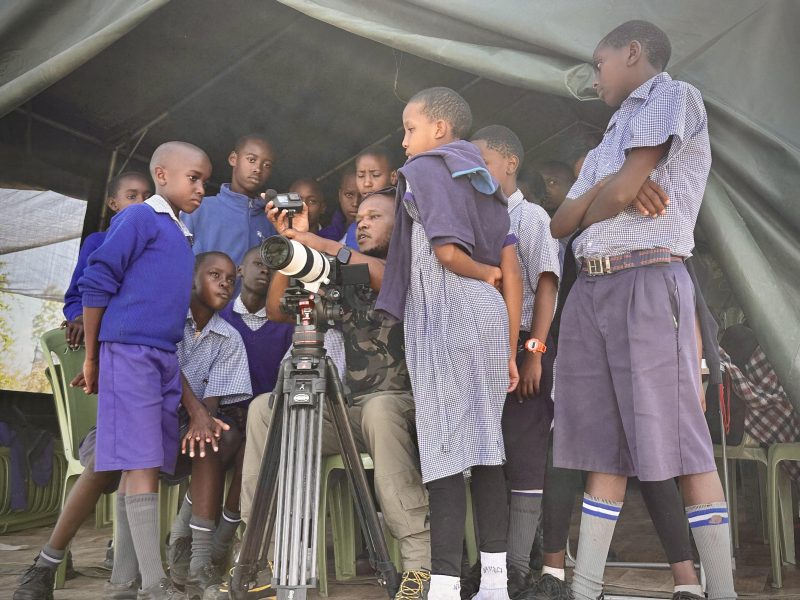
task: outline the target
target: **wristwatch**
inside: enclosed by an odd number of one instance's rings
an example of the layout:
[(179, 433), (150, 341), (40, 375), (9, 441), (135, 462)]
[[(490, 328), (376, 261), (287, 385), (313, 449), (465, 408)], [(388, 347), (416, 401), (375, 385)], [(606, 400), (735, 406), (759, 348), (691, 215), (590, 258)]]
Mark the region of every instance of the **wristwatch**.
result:
[(547, 346), (541, 341), (537, 338), (529, 338), (525, 343), (525, 348), (530, 352), (537, 353), (542, 353), (546, 352)]
[(350, 261), (352, 254), (351, 249), (343, 245), (339, 250), (336, 255), (337, 261), (346, 266)]

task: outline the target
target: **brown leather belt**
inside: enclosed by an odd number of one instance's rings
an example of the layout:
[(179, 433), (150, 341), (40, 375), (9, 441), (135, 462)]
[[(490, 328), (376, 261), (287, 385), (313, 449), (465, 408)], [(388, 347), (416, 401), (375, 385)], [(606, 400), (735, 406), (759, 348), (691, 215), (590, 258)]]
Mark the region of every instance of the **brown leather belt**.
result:
[(581, 271), (591, 276), (605, 275), (636, 267), (675, 262), (682, 262), (685, 258), (671, 254), (668, 249), (656, 248), (657, 249), (638, 250), (620, 255), (582, 259)]

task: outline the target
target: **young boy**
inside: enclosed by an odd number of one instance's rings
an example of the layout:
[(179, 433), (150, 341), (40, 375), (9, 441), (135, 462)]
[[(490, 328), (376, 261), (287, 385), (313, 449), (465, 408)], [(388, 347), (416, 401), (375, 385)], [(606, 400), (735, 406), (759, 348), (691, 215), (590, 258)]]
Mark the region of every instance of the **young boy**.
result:
[[(185, 410), (179, 411), (183, 443), (182, 454), (191, 460), (178, 459), (184, 469), (192, 473), (190, 489), (171, 530), (168, 558), (172, 583), (186, 586), (186, 594), (190, 600), (202, 597), (206, 586), (220, 581), (221, 574), (212, 559), (215, 548), (215, 529), (223, 492), (224, 472), (233, 463), (242, 442), (243, 432), (237, 425), (235, 406), (251, 398), (251, 387), (244, 345), (238, 332), (220, 316), (219, 312), (228, 304), (235, 286), (235, 267), (226, 254), (210, 251), (196, 256), (189, 314), (185, 319), (183, 338), (177, 346), (179, 364), (188, 389), (183, 391), (200, 401), (209, 414), (226, 422), (229, 428), (223, 435), (216, 452), (195, 451), (194, 444), (201, 442)], [(189, 556), (189, 537), (191, 537), (191, 561), (187, 566), (182, 559)]]
[(523, 278), (523, 293), (520, 340), (530, 351), (521, 348), (516, 356), (520, 382), (514, 394), (507, 397), (503, 412), (502, 428), (507, 459), (505, 469), (511, 490), (508, 535), (508, 591), (512, 600), (524, 595), (530, 586), (530, 555), (540, 518), (549, 434), (553, 411), (551, 399), (554, 351), (549, 332), (555, 308), (560, 270), (557, 241), (549, 235), (549, 217), (542, 207), (527, 201), (517, 186), (517, 174), (524, 158), (524, 150), (518, 137), (509, 129), (500, 125), (490, 125), (474, 133), (471, 140), (479, 149), (489, 171), (507, 197), (511, 228), (519, 241), (516, 247)]
[(265, 200), (258, 195), (263, 191), (271, 173), (274, 161), (274, 152), (268, 141), (260, 135), (250, 134), (239, 138), (227, 160), (232, 169), (231, 184), (223, 184), (217, 195), (204, 198), (202, 206), (192, 214), (182, 214), (181, 219), (194, 236), (193, 250), (195, 254), (211, 251), (224, 252), (238, 265), (247, 249), (276, 233), (264, 212)]
[(539, 169), (539, 171), (545, 183), (545, 194), (543, 200), (543, 205), (549, 214), (553, 214), (563, 202), (566, 197), (576, 178), (571, 167), (565, 163), (558, 161), (552, 160), (543, 164)]
[(345, 233), (338, 241), (353, 250), (358, 250), (356, 235), (357, 226), (356, 221), (356, 217), (359, 205), (363, 199), (358, 189), (356, 173), (354, 167), (350, 167), (343, 170), (338, 191), (339, 207), (339, 211), (334, 215), (334, 219), (340, 218), (345, 227)]
[[(392, 156), (384, 146), (373, 145), (360, 152), (355, 159), (355, 176), (359, 202), (367, 195), (381, 190), (391, 186), (395, 186), (397, 182), (397, 171), (392, 168)], [(357, 223), (351, 222), (349, 226), (343, 243), (352, 249), (358, 250), (356, 235), (357, 231)], [(356, 203), (355, 210), (359, 207)]]
[(450, 88), (436, 87), (417, 93), (403, 110), (404, 146), (409, 159), (401, 169), (396, 221), (377, 307), (404, 322), (407, 364), (413, 387), (422, 474), (430, 497), (431, 570), (430, 600), (460, 600), (460, 574), (466, 505), (463, 471), (471, 470), (471, 489), (479, 530), (482, 570), (478, 600), (508, 600), (506, 568), (507, 496), (502, 467), (505, 457), (501, 426), (503, 403), (518, 381), (516, 355), (522, 294), (519, 267), (505, 197), (489, 174), (476, 146), (463, 140), (472, 123), (471, 109), (464, 99)]
[(178, 451), (177, 407), (183, 393), (176, 352), (189, 306), (193, 267), (193, 259), (187, 230), (178, 219), (179, 210), (191, 214), (202, 202), (205, 183), (211, 175), (211, 164), (206, 154), (194, 145), (170, 141), (156, 148), (149, 168), (157, 190), (143, 205), (131, 206), (114, 218), (103, 245), (93, 253), (78, 285), (82, 294), (86, 352), (83, 373), (72, 382), (91, 394), (99, 391), (96, 460), (96, 471), (123, 471), (118, 491), (116, 560), (134, 553), (141, 576), (140, 599), (185, 599), (166, 577), (161, 564), (158, 530), (158, 471), (173, 472)]
[[(574, 186), (550, 223), (553, 236), (561, 239), (582, 228), (572, 247), (582, 269), (565, 303), (560, 331), (555, 407), (554, 465), (589, 471), (584, 502), (578, 553), (572, 589), (577, 599), (596, 599), (602, 592), (602, 576), (611, 538), (623, 501), (628, 476), (635, 475), (645, 482), (680, 477), (687, 515), (707, 577), (709, 599), (734, 599), (727, 507), (715, 466), (710, 436), (702, 412), (697, 375), (699, 361), (695, 327), (694, 289), (683, 261), (694, 247), (693, 232), (711, 163), (706, 114), (699, 91), (663, 72), (670, 55), (670, 43), (663, 31), (646, 21), (629, 21), (602, 39), (594, 53), (595, 87), (604, 103), (617, 108), (601, 144), (589, 153)], [(696, 589), (680, 598), (702, 598)]]
[(310, 230), (316, 234), (327, 239), (334, 240), (340, 239), (344, 234), (345, 226), (341, 218), (335, 220), (329, 225), (325, 227), (321, 227), (320, 221), (326, 210), (327, 204), (320, 184), (315, 180), (311, 178), (302, 178), (293, 182), (289, 187), (289, 191), (299, 194), (305, 205), (310, 226)]
[[(72, 348), (78, 348), (83, 342), (82, 302), (77, 283), (83, 273), (91, 253), (101, 245), (106, 236), (106, 231), (99, 231), (91, 234), (85, 239), (79, 253), (77, 263), (68, 288), (65, 294), (65, 302), (63, 312), (66, 320), (62, 325), (65, 329), (67, 340)], [(114, 176), (108, 183), (106, 202), (108, 206), (114, 213), (118, 213), (132, 204), (138, 204), (143, 202), (152, 195), (152, 185), (146, 174), (130, 171)]]
[[(241, 294), (218, 313), (225, 321), (238, 331), (243, 341), (249, 367), (249, 375), (253, 396), (267, 395), (273, 390), (282, 359), (292, 342), (293, 325), (268, 320), (266, 313), (266, 302), (270, 273), (260, 257), (260, 246), (255, 246), (246, 253), (243, 262), (236, 271), (241, 279)], [(234, 476), (229, 487), (222, 514), (214, 534), (211, 562), (220, 567), (227, 556), (236, 530), (241, 522), (240, 501), (245, 444), (241, 444), (236, 457)], [(236, 419), (243, 436), (250, 400), (235, 405), (239, 413)], [(218, 597), (207, 592), (206, 597)], [(217, 595), (227, 598), (224, 592)]]

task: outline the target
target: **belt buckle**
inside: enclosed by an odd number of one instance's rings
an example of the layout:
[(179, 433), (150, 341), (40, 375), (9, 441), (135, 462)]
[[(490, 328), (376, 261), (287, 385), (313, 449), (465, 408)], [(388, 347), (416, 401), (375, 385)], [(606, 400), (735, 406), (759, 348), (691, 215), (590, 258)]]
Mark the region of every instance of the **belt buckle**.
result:
[(587, 271), (590, 276), (594, 276), (606, 274), (611, 274), (611, 268), (610, 257), (607, 256), (598, 258), (588, 259), (587, 264)]

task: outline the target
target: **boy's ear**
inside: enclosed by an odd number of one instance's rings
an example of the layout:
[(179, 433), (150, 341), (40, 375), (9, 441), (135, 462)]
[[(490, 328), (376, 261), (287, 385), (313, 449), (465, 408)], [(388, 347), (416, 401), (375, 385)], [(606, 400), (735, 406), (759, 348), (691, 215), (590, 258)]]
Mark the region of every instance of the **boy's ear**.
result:
[(238, 157), (238, 156), (235, 150), (231, 151), (228, 157), (228, 163), (231, 167), (235, 167), (237, 163)]
[(439, 119), (435, 121), (435, 131), (434, 135), (435, 139), (440, 139), (446, 136), (449, 130), (449, 123), (443, 119)]
[(512, 175), (516, 173), (519, 167), (519, 158), (515, 155), (511, 155), (507, 158), (506, 165), (506, 175)]
[(162, 186), (166, 184), (166, 170), (161, 166), (156, 165), (153, 170), (153, 177), (156, 184)]
[(242, 268), (242, 267), (240, 264), (236, 269), (236, 273), (237, 277), (243, 277)]
[(112, 197), (108, 197), (106, 200), (107, 205), (112, 211), (117, 212), (118, 210), (118, 206), (116, 200)]
[(392, 186), (396, 186), (397, 184), (398, 179), (397, 170), (392, 170), (390, 174), (390, 181)]
[(638, 40), (634, 40), (630, 42), (629, 49), (629, 55), (627, 61), (627, 66), (632, 66), (638, 62), (642, 55), (643, 49), (641, 44)]

